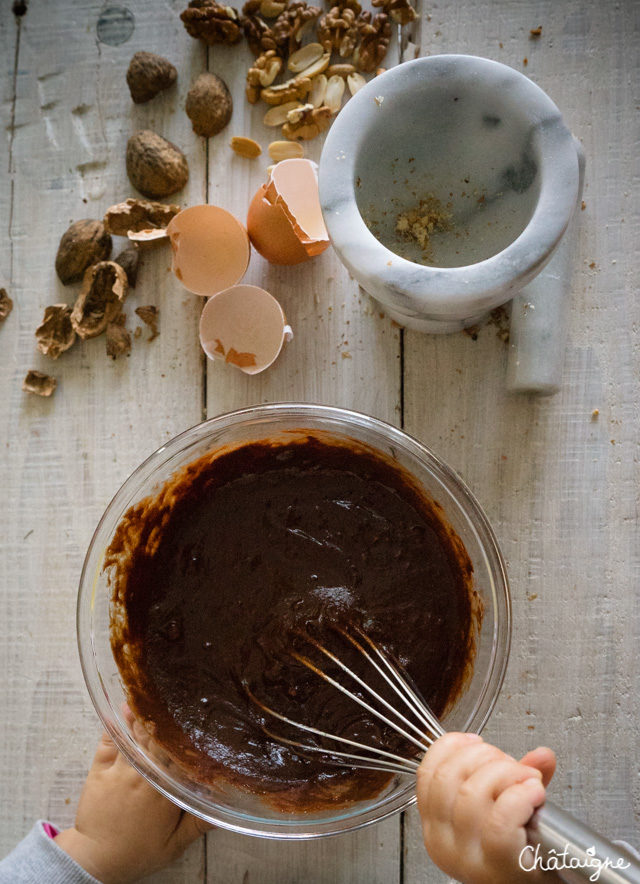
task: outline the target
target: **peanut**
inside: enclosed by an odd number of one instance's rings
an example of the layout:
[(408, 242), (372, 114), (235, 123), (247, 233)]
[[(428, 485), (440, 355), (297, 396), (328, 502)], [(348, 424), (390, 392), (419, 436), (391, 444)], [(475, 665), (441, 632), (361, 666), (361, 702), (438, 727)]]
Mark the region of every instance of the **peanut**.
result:
[(324, 49), (320, 43), (309, 43), (292, 53), (287, 64), (289, 70), (295, 73), (299, 73), (303, 72), (322, 57), (324, 54)]
[(239, 155), (243, 157), (252, 159), (257, 157), (261, 154), (262, 150), (260, 146), (257, 142), (250, 138), (242, 136), (233, 136), (230, 142), (231, 148)]
[(347, 76), (347, 82), (349, 90), (352, 96), (356, 94), (366, 83), (365, 78), (359, 73), (352, 73)]
[(345, 88), (345, 79), (335, 73), (329, 78), (325, 96), (324, 104), (330, 109), (332, 114), (337, 113), (340, 109)]
[(302, 158), (304, 155), (304, 149), (300, 143), (289, 141), (274, 141), (269, 144), (268, 151), (270, 157), (275, 164), (286, 159), (297, 158)]
[(302, 103), (297, 101), (291, 101), (283, 104), (271, 107), (265, 114), (263, 120), (264, 125), (268, 127), (274, 127), (282, 125), (287, 119), (289, 111), (302, 107)]

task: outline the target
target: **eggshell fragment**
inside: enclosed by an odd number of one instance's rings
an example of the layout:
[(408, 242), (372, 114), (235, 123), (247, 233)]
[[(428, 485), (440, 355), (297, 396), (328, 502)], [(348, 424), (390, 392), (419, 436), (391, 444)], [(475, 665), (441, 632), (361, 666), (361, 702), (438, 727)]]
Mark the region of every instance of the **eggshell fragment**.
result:
[(187, 208), (172, 218), (166, 229), (173, 251), (172, 269), (175, 275), (188, 290), (198, 295), (211, 296), (239, 282), (246, 272), (250, 256), (250, 245), (247, 231), (235, 217), (222, 208), (211, 205), (199, 205)]
[(316, 164), (307, 159), (295, 158), (278, 162), (271, 171), (267, 183), (261, 186), (251, 202), (247, 220), (247, 228), (253, 245), (261, 255), (274, 264), (298, 264), (322, 252), (329, 246), (329, 238), (322, 216), (319, 199)]
[(271, 365), (279, 354), (284, 343), (294, 337), (281, 306), (273, 296), (261, 288), (250, 285), (236, 285), (218, 293), (207, 301), (200, 317), (200, 340), (203, 350), (209, 358), (221, 360), (231, 364), (250, 375), (260, 373)]

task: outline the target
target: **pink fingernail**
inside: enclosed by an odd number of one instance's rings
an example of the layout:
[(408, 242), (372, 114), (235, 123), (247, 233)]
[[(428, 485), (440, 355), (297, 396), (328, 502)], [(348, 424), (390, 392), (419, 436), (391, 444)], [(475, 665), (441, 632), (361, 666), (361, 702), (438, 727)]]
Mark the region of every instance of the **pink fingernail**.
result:
[(465, 735), (464, 736), (467, 741), (472, 742), (482, 741), (482, 737), (478, 734), (476, 733), (468, 732), (463, 734)]

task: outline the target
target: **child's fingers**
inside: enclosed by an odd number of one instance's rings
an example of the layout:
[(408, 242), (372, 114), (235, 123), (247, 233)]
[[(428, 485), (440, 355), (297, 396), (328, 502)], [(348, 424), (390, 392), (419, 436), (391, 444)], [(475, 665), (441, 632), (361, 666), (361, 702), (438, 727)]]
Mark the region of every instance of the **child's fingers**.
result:
[(480, 767), (493, 761), (501, 760), (507, 757), (500, 750), (490, 744), (481, 741), (470, 742), (457, 746), (432, 768), (428, 764), (422, 783), (419, 783), (419, 809), (436, 820), (445, 821), (452, 819), (457, 796), (461, 788), (469, 776)]
[(213, 825), (191, 814), (184, 812), (172, 837), (176, 851), (176, 855), (180, 854), (195, 840), (213, 828)]
[(487, 828), (489, 834), (498, 839), (504, 836), (505, 831), (512, 831), (527, 824), (537, 807), (544, 803), (545, 795), (545, 790), (540, 780), (536, 778), (531, 778), (520, 783), (513, 785), (500, 794), (493, 806)]
[(546, 747), (539, 747), (525, 755), (521, 760), (521, 763), (537, 769), (542, 773), (542, 780), (545, 787), (549, 784), (555, 772), (556, 766), (556, 757), (554, 752), (550, 749)]
[(505, 759), (484, 764), (462, 783), (453, 805), (452, 820), (457, 831), (466, 832), (479, 831), (483, 824), (483, 820), (492, 813), (494, 804), (500, 795), (510, 788), (529, 779), (535, 778), (541, 783), (541, 775), (536, 769), (526, 767), (512, 760)]
[(476, 734), (451, 732), (437, 739), (429, 749), (422, 760), (418, 772), (418, 778), (429, 779), (433, 772), (446, 761), (453, 757), (463, 748), (479, 743), (483, 743), (482, 738)]
[(103, 732), (95, 752), (92, 767), (96, 768), (105, 769), (111, 767), (118, 757), (118, 750), (115, 744), (107, 732)]
[(465, 794), (472, 796), (486, 795), (490, 801), (495, 801), (501, 793), (511, 786), (532, 778), (541, 780), (541, 774), (536, 768), (528, 767), (523, 764), (509, 759), (506, 759), (483, 765), (471, 774), (464, 783), (463, 790)]

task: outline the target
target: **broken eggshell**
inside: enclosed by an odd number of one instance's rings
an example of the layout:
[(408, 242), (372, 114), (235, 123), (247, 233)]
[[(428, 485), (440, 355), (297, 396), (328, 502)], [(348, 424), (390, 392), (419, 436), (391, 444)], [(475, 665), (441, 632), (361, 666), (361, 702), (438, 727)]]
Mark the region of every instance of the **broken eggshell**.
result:
[(173, 272), (185, 288), (198, 295), (211, 296), (238, 283), (247, 271), (250, 255), (250, 244), (247, 232), (243, 226), (232, 214), (221, 208), (213, 205), (197, 205), (185, 209), (172, 218), (166, 229), (172, 248), (173, 255), (172, 266)]
[(203, 350), (209, 358), (222, 360), (231, 364), (248, 374), (257, 374), (269, 367), (279, 355), (284, 343), (290, 341), (293, 335), (281, 306), (273, 296), (261, 288), (250, 285), (236, 285), (218, 293), (207, 301), (200, 317), (200, 340)]
[(289, 265), (300, 263), (323, 252), (329, 246), (329, 238), (322, 216), (318, 192), (317, 165), (312, 161), (301, 157), (281, 161), (274, 166), (266, 183), (259, 188), (250, 205), (247, 221), (247, 229), (252, 243), (258, 252), (271, 263)]

